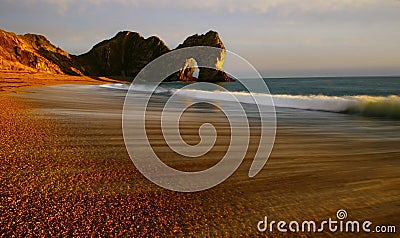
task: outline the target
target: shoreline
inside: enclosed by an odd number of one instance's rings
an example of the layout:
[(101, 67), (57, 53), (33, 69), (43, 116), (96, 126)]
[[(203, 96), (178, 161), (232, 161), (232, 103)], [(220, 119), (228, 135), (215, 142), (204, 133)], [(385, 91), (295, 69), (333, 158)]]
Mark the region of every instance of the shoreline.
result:
[[(369, 219), (376, 224), (398, 224), (400, 215), (399, 184), (398, 171), (400, 164), (396, 159), (400, 153), (397, 149), (391, 153), (388, 149), (396, 147), (396, 142), (386, 145), (377, 141), (361, 142), (343, 135), (334, 136), (312, 131), (308, 134), (296, 132), (281, 124), (278, 130), (275, 147), (269, 160), (261, 173), (252, 179), (247, 178), (248, 168), (251, 162), (251, 155), (247, 158), (234, 175), (222, 184), (212, 189), (195, 193), (177, 193), (162, 189), (148, 181), (136, 170), (127, 153), (122, 137), (119, 114), (122, 107), (120, 97), (106, 98), (108, 91), (104, 89), (93, 92), (81, 87), (65, 86), (30, 88), (16, 98), (0, 93), (2, 107), (10, 109), (2, 112), (3, 132), (2, 143), (8, 146), (0, 154), (9, 161), (2, 166), (1, 199), (1, 212), (2, 234), (11, 234), (17, 232), (21, 234), (86, 235), (92, 234), (113, 235), (143, 235), (157, 234), (162, 236), (183, 235), (209, 236), (214, 235), (267, 235), (256, 230), (257, 222), (267, 215), (274, 220), (322, 220), (335, 216), (337, 209), (346, 209), (353, 219)], [(209, 162), (196, 164), (201, 168), (209, 166)], [(190, 129), (185, 135), (195, 134), (196, 129)], [(65, 110), (67, 114), (57, 114), (57, 110)], [(176, 163), (178, 157), (172, 157), (171, 163)], [(266, 233), (276, 237), (282, 233)], [(187, 163), (183, 162), (177, 166), (187, 167)], [(156, 132), (153, 139), (158, 140)], [(299, 234), (288, 234), (294, 237)]]
[(74, 76), (59, 74), (35, 73), (27, 71), (4, 71), (0, 70), (0, 94), (19, 93), (25, 89), (32, 88), (46, 87), (46, 86), (66, 84), (94, 84), (117, 83), (128, 83), (130, 82), (117, 80), (105, 77)]

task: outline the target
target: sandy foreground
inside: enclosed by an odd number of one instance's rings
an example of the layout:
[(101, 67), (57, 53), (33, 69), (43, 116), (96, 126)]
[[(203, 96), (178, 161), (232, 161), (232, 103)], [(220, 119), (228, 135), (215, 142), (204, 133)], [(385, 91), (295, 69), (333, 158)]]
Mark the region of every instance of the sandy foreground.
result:
[[(14, 73), (1, 76), (0, 87), (5, 93), (0, 94), (0, 122), (1, 126), (0, 149), (0, 236), (18, 235), (53, 236), (214, 236), (305, 236), (351, 236), (355, 234), (333, 233), (281, 233), (277, 231), (261, 233), (257, 232), (257, 223), (266, 216), (272, 220), (298, 221), (309, 220), (320, 221), (335, 217), (338, 209), (346, 209), (351, 220), (371, 220), (375, 225), (388, 224), (400, 225), (400, 153), (397, 140), (382, 142), (378, 140), (362, 141), (344, 136), (312, 132), (308, 133), (299, 133), (283, 125), (279, 126), (275, 145), (271, 156), (262, 172), (253, 178), (246, 177), (255, 148), (251, 146), (244, 162), (236, 173), (223, 183), (209, 190), (193, 193), (172, 192), (158, 187), (143, 177), (130, 160), (123, 141), (121, 126), (122, 97), (108, 98), (103, 91), (93, 92), (84, 87), (36, 87), (59, 84), (96, 84), (108, 82), (87, 78), (66, 78), (55, 82), (53, 77)], [(166, 149), (160, 134), (159, 122), (149, 121), (149, 138), (155, 146), (155, 150), (168, 165), (185, 171), (202, 170), (215, 164), (223, 153), (230, 132), (222, 115), (210, 113), (201, 117), (194, 112), (189, 112), (183, 119), (183, 138), (196, 144), (198, 125), (203, 124), (202, 117), (215, 123), (219, 137), (216, 149), (199, 160), (187, 160)], [(251, 145), (257, 142), (257, 133), (254, 134)], [(22, 86), (32, 88), (22, 91), (16, 88)], [(34, 84), (29, 78), (35, 77)], [(252, 128), (257, 132), (257, 124)]]
[(64, 84), (96, 84), (115, 83), (119, 82), (119, 81), (103, 77), (71, 76), (65, 75), (55, 75), (42, 73), (38, 73), (13, 71), (0, 71), (0, 94), (9, 93), (18, 93), (23, 89), (40, 87), (53, 85)]

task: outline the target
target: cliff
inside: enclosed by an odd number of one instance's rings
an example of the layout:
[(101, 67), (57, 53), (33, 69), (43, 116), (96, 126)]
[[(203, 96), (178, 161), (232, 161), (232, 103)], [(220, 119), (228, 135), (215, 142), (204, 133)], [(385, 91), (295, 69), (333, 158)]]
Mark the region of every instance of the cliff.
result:
[(8, 70), (40, 72), (75, 75), (82, 75), (82, 72), (78, 68), (79, 66), (74, 63), (73, 57), (66, 52), (50, 43), (44, 36), (32, 34), (18, 35), (13, 33), (0, 30), (0, 70)]
[(144, 39), (139, 33), (125, 31), (119, 33), (111, 39), (103, 41), (96, 45), (87, 53), (76, 57), (76, 61), (80, 64), (84, 73), (88, 75), (100, 76), (104, 76), (127, 77), (133, 79), (144, 66), (148, 63), (161, 55), (170, 51), (163, 41), (154, 36)]
[[(88, 52), (84, 54), (76, 56), (71, 55), (59, 48), (55, 46), (43, 36), (32, 34), (18, 35), (8, 32), (0, 30), (0, 70), (18, 70), (53, 73), (60, 74), (115, 77), (132, 80), (144, 66), (161, 55), (171, 51), (165, 43), (159, 38), (154, 36), (147, 38), (142, 37), (139, 33), (135, 32), (124, 31), (120, 32), (112, 38), (101, 42), (97, 44)], [(229, 81), (232, 79), (226, 75), (222, 68), (225, 58), (226, 50), (217, 32), (210, 31), (205, 34), (201, 35), (196, 34), (189, 37), (175, 49), (178, 49), (194, 46), (210, 46), (220, 48), (221, 52), (199, 59), (187, 59), (182, 62), (181, 70), (167, 79), (173, 81), (208, 81), (212, 82), (223, 81)], [(214, 65), (217, 69), (200, 68), (198, 79), (193, 76), (195, 62), (199, 64), (206, 62), (210, 65)]]
[[(208, 68), (204, 68), (200, 67), (199, 72), (198, 81), (208, 81), (212, 82), (227, 81), (233, 81), (233, 79), (231, 78), (224, 72), (222, 67), (224, 63), (226, 54), (226, 50), (224, 45), (217, 32), (213, 31), (210, 31), (205, 34), (200, 35), (196, 34), (189, 37), (175, 49), (179, 49), (187, 47), (200, 46), (208, 46), (222, 49), (218, 53), (210, 54), (198, 59), (193, 59), (200, 65), (213, 65), (216, 69)], [(189, 81), (193, 78), (191, 74), (186, 75), (185, 76), (186, 72), (192, 72), (188, 69), (186, 64), (180, 72), (180, 80), (185, 81)]]

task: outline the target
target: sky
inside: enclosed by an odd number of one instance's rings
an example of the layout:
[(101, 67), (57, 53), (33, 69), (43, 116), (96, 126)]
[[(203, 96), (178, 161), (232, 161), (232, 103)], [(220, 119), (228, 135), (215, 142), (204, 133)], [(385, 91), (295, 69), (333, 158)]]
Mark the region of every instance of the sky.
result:
[(161, 38), (170, 48), (174, 48), (188, 36), (197, 33), (205, 33), (210, 29), (218, 32), (227, 49), (245, 58), (265, 77), (337, 76), (392, 75), (400, 75), (400, 0), (234, 0), (230, 1), (214, 0), (191, 1), (187, 0), (34, 0), (0, 0), (0, 28), (20, 34), (27, 33), (35, 33), (45, 35), (52, 43), (73, 54), (84, 53), (101, 40), (113, 37), (116, 33), (123, 30), (136, 31), (145, 37), (155, 35)]

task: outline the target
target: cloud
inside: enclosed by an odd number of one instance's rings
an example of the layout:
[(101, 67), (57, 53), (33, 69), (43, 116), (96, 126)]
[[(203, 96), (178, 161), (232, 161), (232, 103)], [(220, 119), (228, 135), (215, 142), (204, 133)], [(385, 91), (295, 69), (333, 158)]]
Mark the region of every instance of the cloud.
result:
[(230, 13), (250, 13), (265, 14), (272, 11), (277, 12), (282, 15), (287, 15), (294, 12), (313, 13), (327, 13), (345, 11), (364, 11), (378, 8), (380, 9), (384, 8), (389, 9), (394, 8), (400, 8), (400, 1), (396, 0), (312, 0), (253, 0), (249, 1), (237, 0), (232, 0), (228, 1), (222, 0), (206, 0), (198, 1), (176, 0), (85, 0), (27, 0), (30, 4), (42, 3), (54, 5), (60, 13), (64, 13), (73, 7), (81, 9), (90, 9), (91, 6), (100, 6), (106, 4), (112, 4), (130, 6), (141, 6), (158, 8), (193, 9), (221, 12), (222, 11), (227, 11)]

